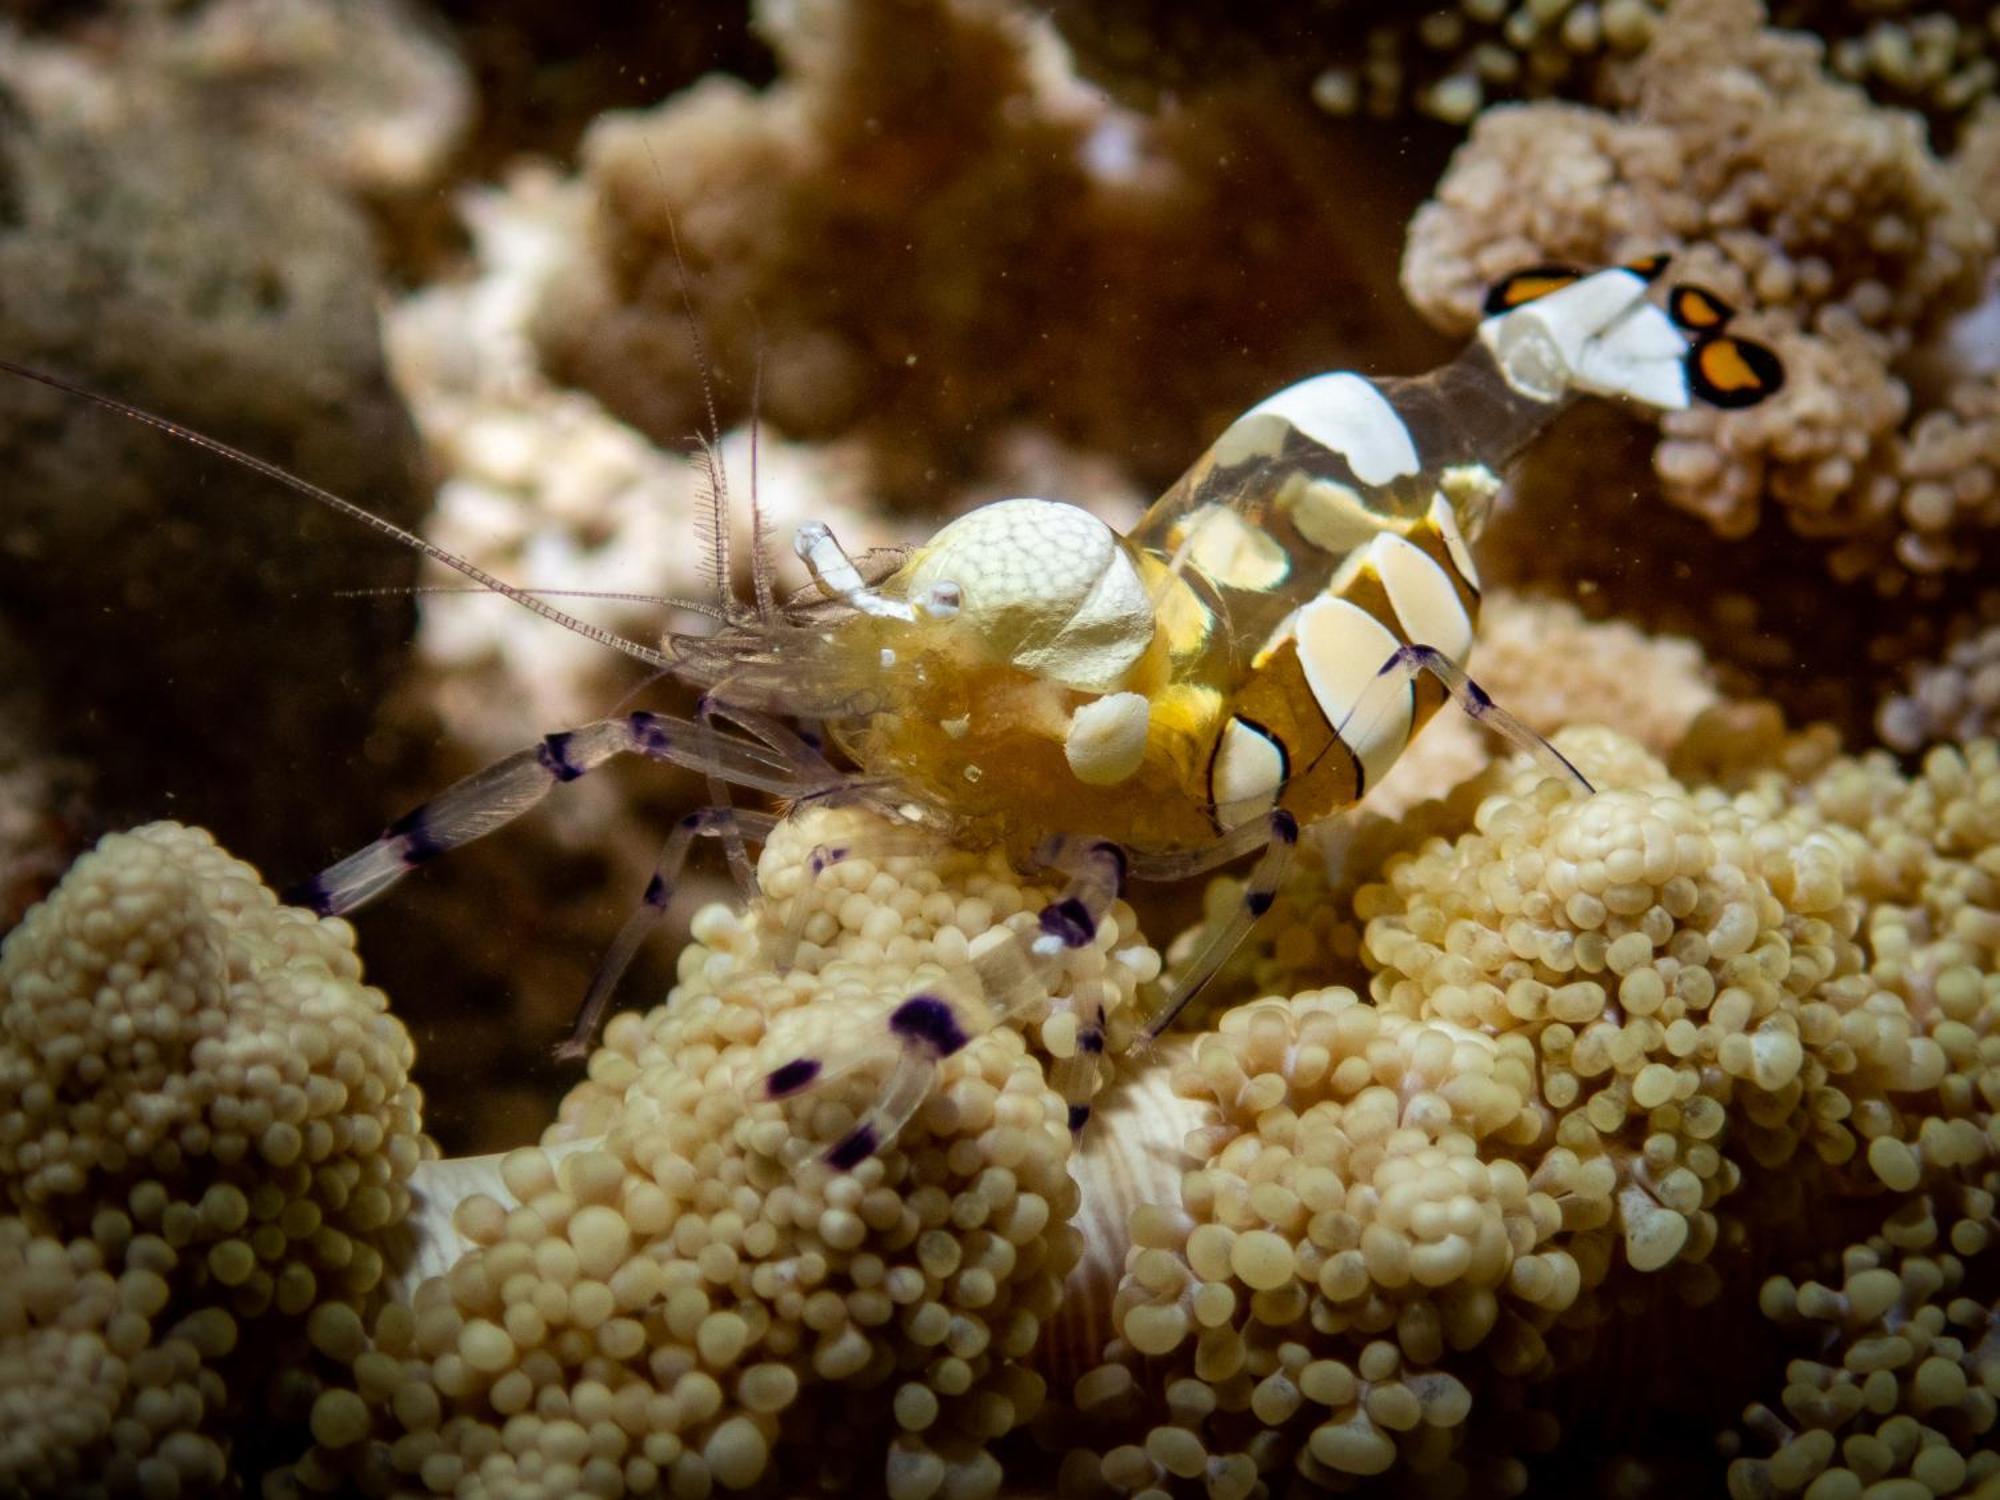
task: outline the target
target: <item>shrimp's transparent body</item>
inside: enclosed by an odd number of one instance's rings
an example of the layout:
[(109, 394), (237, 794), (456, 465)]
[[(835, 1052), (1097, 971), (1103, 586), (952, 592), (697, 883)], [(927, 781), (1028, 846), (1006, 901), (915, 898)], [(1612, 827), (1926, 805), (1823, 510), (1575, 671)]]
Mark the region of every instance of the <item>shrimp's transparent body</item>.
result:
[[(672, 830), (643, 903), (608, 954), (564, 1051), (584, 1052), (624, 966), (663, 908), (697, 837), (723, 839), (742, 873), (741, 845), (767, 832), (774, 819), (728, 806), (727, 784), (793, 801), (862, 800), (924, 835), (1008, 848), (1017, 861), (1068, 877), (1026, 938), (985, 946), (948, 986), (906, 998), (843, 1056), (783, 1058), (753, 1084), (759, 1098), (785, 1098), (879, 1059), (893, 1070), (868, 1113), (825, 1152), (835, 1166), (852, 1166), (889, 1141), (922, 1102), (941, 1062), (985, 1030), (1046, 999), (1049, 962), (1092, 941), (1128, 877), (1180, 879), (1261, 849), (1235, 920), (1223, 923), (1145, 1022), (1148, 1035), (1162, 1031), (1270, 903), (1301, 827), (1338, 815), (1384, 774), (1447, 695), (1587, 789), (1579, 775), (1465, 678), (1481, 587), (1471, 552), (1508, 464), (1577, 394), (1605, 394), (1672, 409), (1695, 399), (1744, 406), (1776, 390), (1783, 373), (1771, 352), (1724, 332), (1731, 310), (1698, 288), (1674, 287), (1661, 307), (1648, 298), (1664, 257), (1585, 275), (1557, 268), (1521, 272), (1494, 289), (1478, 337), (1457, 360), (1419, 378), (1320, 374), (1272, 395), (1235, 421), (1124, 537), (1076, 506), (1027, 497), (982, 506), (910, 552), (851, 560), (823, 525), (802, 526), (794, 543), (814, 586), (781, 601), (760, 545), (752, 603), (724, 592), (713, 634), (668, 636), (661, 650), (610, 635), (274, 467), (115, 401), (1, 361), (0, 368), (69, 390), (232, 458), (387, 532), (534, 610), (702, 688), (702, 712), (690, 721), (642, 711), (555, 734), (451, 788), (300, 888), (297, 899), (325, 913), (350, 911), (437, 854), (492, 830), (613, 756), (630, 752), (705, 771), (719, 795)], [(1086, 1122), (1105, 1030), (1103, 1015), (1078, 1016), (1077, 1054), (1056, 1068), (1074, 1129)], [(837, 765), (788, 720), (818, 723), (852, 767)], [(717, 574), (727, 578), (726, 517), (716, 516)]]
[(1007, 840), (1024, 860), (1050, 835), (1096, 835), (1146, 855), (1192, 852), (1277, 807), (1305, 825), (1338, 813), (1381, 777), (1446, 694), (1444, 683), (1422, 676), (1376, 691), (1378, 673), (1402, 647), (1428, 647), (1441, 661), (1462, 666), (1471, 645), (1480, 587), (1471, 551), (1508, 464), (1578, 393), (1603, 392), (1669, 408), (1688, 404), (1694, 349), (1712, 354), (1720, 323), (1697, 335), (1645, 298), (1658, 261), (1581, 276), (1550, 271), (1519, 279), (1536, 297), (1495, 289), (1496, 308), (1460, 358), (1420, 378), (1380, 380), (1345, 372), (1316, 376), (1273, 395), (1233, 423), (1125, 537), (1077, 508), (1038, 498), (999, 501), (949, 524), (875, 588), (827, 584), (837, 616), (791, 640), (751, 640), (740, 659), (729, 634), (676, 644), (677, 654), (725, 696), (761, 693), (818, 716), (857, 766), (933, 806), (959, 830)]

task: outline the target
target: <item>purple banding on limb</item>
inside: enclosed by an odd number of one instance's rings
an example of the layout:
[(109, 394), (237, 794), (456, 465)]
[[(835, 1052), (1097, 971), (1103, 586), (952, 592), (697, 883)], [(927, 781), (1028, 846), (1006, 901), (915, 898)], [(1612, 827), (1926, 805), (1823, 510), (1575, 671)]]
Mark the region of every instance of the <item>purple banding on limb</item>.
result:
[(816, 1080), (822, 1070), (822, 1064), (815, 1058), (798, 1058), (786, 1063), (771, 1071), (766, 1077), (764, 1084), (766, 1096), (772, 1099), (783, 1098), (799, 1092), (808, 1087)]
[(576, 766), (568, 760), (568, 747), (573, 738), (572, 731), (562, 731), (545, 736), (535, 750), (537, 762), (559, 783), (572, 781), (584, 775), (584, 769)]
[(650, 712), (641, 710), (628, 715), (628, 723), (633, 737), (635, 749), (648, 756), (663, 757), (671, 745), (672, 737), (658, 716)]
[(384, 838), (394, 838), (402, 844), (400, 855), (406, 864), (413, 866), (427, 862), (446, 852), (447, 846), (433, 837), (427, 829), (428, 805), (417, 807), (390, 825), (385, 832)]
[(920, 994), (907, 999), (891, 1013), (888, 1023), (890, 1030), (907, 1043), (916, 1044), (937, 1059), (948, 1057), (965, 1046), (969, 1039), (949, 1003), (934, 995)]
[(850, 1132), (827, 1151), (825, 1159), (829, 1165), (839, 1170), (849, 1170), (873, 1154), (880, 1143), (876, 1130), (871, 1125), (862, 1125)]
[(1067, 948), (1079, 949), (1089, 945), (1095, 938), (1097, 923), (1080, 898), (1070, 896), (1044, 907), (1039, 916), (1040, 931), (1055, 937)]
[(281, 895), (281, 901), (286, 905), (306, 908), (320, 916), (332, 915), (333, 903), (331, 895), (324, 887), (319, 877), (315, 876), (288, 887)]

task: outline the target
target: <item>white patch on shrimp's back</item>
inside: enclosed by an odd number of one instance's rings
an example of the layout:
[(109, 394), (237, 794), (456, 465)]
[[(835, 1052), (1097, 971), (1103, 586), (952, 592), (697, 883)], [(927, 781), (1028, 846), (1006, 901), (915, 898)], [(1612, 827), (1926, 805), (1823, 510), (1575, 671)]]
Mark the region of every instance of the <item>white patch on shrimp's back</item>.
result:
[(991, 656), (1061, 684), (1086, 691), (1108, 691), (1149, 646), (1154, 630), (1154, 605), (1127, 552), (1107, 524), (1078, 507), (1034, 498), (1015, 498), (986, 505), (945, 526), (903, 571), (903, 597), (916, 599), (940, 584), (957, 584), (962, 597), (954, 628), (971, 632)]
[(1363, 545), (1381, 530), (1382, 519), (1370, 510), (1358, 490), (1336, 480), (1295, 475), (1279, 494), (1277, 505), (1308, 543), (1338, 558)]
[(1418, 472), (1417, 454), (1405, 423), (1381, 392), (1368, 380), (1350, 372), (1336, 372), (1305, 379), (1265, 399), (1225, 430), (1212, 449), (1216, 463), (1225, 466), (1278, 453), (1287, 432), (1292, 430), (1345, 459), (1357, 477), (1369, 485), (1381, 485)]
[(1198, 508), (1176, 526), (1173, 539), (1176, 549), (1185, 544), (1189, 561), (1216, 584), (1251, 592), (1272, 589), (1283, 583), (1290, 570), (1290, 558), (1281, 544), (1229, 506), (1211, 503)]
[(1415, 697), (1410, 685), (1384, 683), (1372, 700), (1383, 708), (1349, 718), (1403, 643), (1375, 617), (1351, 601), (1325, 594), (1301, 608), (1292, 624), (1301, 667), (1320, 711), (1363, 766), (1368, 786), (1384, 777), (1411, 737)]
[(1468, 658), (1473, 636), (1473, 625), (1447, 573), (1431, 556), (1401, 536), (1385, 533), (1371, 543), (1370, 558), (1383, 583), (1404, 633), (1412, 643), (1432, 646), (1460, 665)]

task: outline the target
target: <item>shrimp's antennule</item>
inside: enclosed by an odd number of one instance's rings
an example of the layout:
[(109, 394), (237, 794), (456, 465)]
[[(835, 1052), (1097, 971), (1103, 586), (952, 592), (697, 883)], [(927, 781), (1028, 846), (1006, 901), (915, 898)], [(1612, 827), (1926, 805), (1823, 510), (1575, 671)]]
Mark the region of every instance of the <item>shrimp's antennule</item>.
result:
[[(715, 394), (714, 366), (694, 303), (691, 279), (671, 202), (664, 209), (682, 314), (693, 349), (706, 421), (706, 432), (694, 438), (705, 475), (703, 505), (698, 527), (707, 552), (704, 572), (715, 591), (724, 622), (770, 629), (777, 617), (774, 562), (767, 521), (758, 493), (759, 436), (763, 366), (761, 332), (750, 398), (750, 487), (752, 603), (747, 608), (735, 593), (732, 561), (731, 498), (722, 453), (722, 437)], [(656, 158), (652, 158), (656, 177), (665, 185), (665, 177)]]
[(677, 287), (684, 322), (692, 342), (707, 428), (694, 439), (705, 477), (698, 530), (706, 551), (704, 571), (727, 618), (739, 618), (742, 610), (733, 588), (730, 500), (726, 471), (721, 458), (721, 434), (710, 359), (700, 322), (695, 312), (691, 286), (676, 219), (669, 204), (665, 215), (674, 261)]
[(429, 541), (360, 506), (273, 463), (152, 412), (55, 375), (0, 358), (0, 372), (37, 383), (155, 429), (187, 445), (221, 457), (350, 518), (416, 552), (458, 572), (489, 590), (576, 634), (658, 668), (673, 670), (674, 659), (657, 650), (569, 614), (534, 594), (504, 582), (475, 563)]

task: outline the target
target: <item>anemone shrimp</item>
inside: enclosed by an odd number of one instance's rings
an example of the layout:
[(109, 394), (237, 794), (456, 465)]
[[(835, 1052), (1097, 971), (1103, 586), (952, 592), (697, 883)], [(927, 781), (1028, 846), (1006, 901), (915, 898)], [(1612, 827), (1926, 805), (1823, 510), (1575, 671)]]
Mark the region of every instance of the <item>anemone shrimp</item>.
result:
[[(1649, 297), (1667, 262), (1659, 256), (1587, 275), (1557, 267), (1521, 271), (1493, 288), (1477, 336), (1458, 358), (1419, 378), (1319, 374), (1277, 392), (1236, 419), (1124, 537), (1081, 508), (1034, 497), (980, 506), (891, 562), (851, 558), (824, 524), (801, 525), (792, 544), (812, 584), (781, 599), (760, 523), (747, 601), (728, 584), (727, 525), (718, 525), (719, 628), (647, 645), (591, 624), (305, 479), (149, 412), (10, 362), (0, 369), (91, 401), (246, 467), (384, 534), (555, 623), (684, 681), (703, 694), (692, 720), (639, 710), (553, 733), (447, 789), (299, 887), (292, 899), (326, 916), (352, 912), (425, 862), (511, 822), (553, 789), (627, 753), (669, 762), (710, 777), (714, 804), (683, 817), (667, 837), (642, 900), (605, 955), (560, 1053), (584, 1055), (624, 970), (670, 901), (696, 838), (721, 838), (736, 857), (779, 818), (730, 804), (728, 786), (799, 804), (841, 800), (882, 813), (898, 838), (1003, 847), (1020, 866), (1059, 874), (1063, 891), (1039, 912), (1031, 935), (986, 945), (947, 984), (905, 997), (846, 1055), (791, 1057), (755, 1081), (758, 1098), (787, 1099), (854, 1069), (887, 1064), (889, 1077), (869, 1111), (824, 1153), (833, 1168), (850, 1168), (889, 1143), (924, 1100), (943, 1060), (1045, 996), (1041, 973), (1063, 953), (1088, 945), (1129, 880), (1178, 881), (1256, 853), (1240, 905), (1153, 1006), (1141, 1034), (1162, 1034), (1270, 905), (1304, 826), (1334, 819), (1379, 779), (1447, 697), (1587, 793), (1584, 778), (1465, 676), (1481, 587), (1471, 551), (1508, 464), (1575, 397), (1599, 393), (1659, 408), (1750, 405), (1778, 389), (1784, 374), (1771, 350), (1726, 333), (1731, 309), (1692, 285)], [(1077, 1051), (1055, 1068), (1074, 1131), (1085, 1125), (1105, 1028), (1103, 1013), (1077, 1016)], [(838, 846), (814, 854), (815, 873), (858, 852)]]

